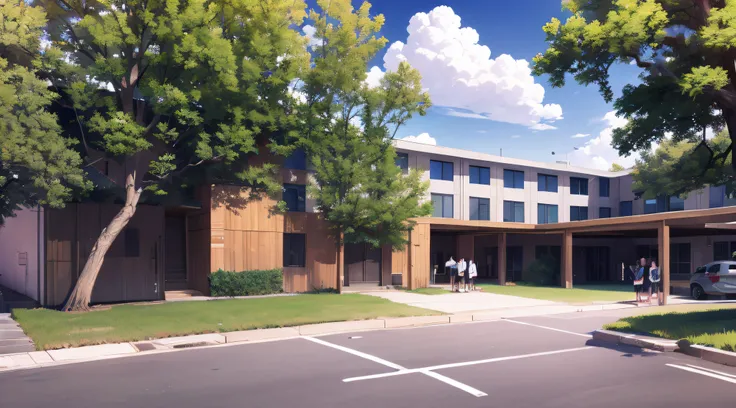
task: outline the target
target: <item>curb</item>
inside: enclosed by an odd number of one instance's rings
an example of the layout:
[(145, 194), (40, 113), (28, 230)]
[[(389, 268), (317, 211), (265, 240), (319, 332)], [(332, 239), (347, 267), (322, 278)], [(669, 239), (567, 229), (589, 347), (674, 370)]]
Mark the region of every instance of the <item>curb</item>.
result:
[(736, 353), (727, 351), (705, 346), (691, 344), (689, 341), (683, 339), (676, 343), (679, 347), (679, 351), (690, 356), (704, 360), (728, 366), (736, 366)]

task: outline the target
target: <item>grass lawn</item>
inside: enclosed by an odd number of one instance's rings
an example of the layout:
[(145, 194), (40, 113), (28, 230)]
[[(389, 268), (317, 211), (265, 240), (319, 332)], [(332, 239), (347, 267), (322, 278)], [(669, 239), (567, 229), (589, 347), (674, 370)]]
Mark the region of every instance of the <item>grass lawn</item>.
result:
[(570, 289), (566, 289), (558, 287), (537, 286), (523, 283), (517, 283), (516, 286), (501, 286), (494, 284), (476, 284), (477, 287), (482, 287), (484, 292), (530, 298), (553, 301), (571, 303), (588, 303), (596, 301), (619, 301), (634, 300), (635, 296), (632, 286), (621, 284), (577, 285)]
[(711, 308), (701, 308), (697, 310), (647, 314), (624, 318), (614, 323), (604, 326), (605, 329), (634, 333), (648, 333), (660, 337), (677, 340), (686, 339), (692, 343), (710, 346), (730, 351), (736, 351), (736, 307), (723, 308), (723, 305), (711, 305)]
[(114, 306), (109, 309), (80, 313), (66, 313), (44, 309), (15, 309), (12, 316), (22, 327), (25, 333), (31, 337), (39, 350), (169, 337), (182, 335), (292, 326), (315, 323), (369, 319), (383, 317), (400, 317), (439, 314), (441, 313), (391, 302), (381, 298), (356, 294), (335, 295), (331, 294), (319, 294), (271, 298), (176, 302), (141, 305), (134, 304)]

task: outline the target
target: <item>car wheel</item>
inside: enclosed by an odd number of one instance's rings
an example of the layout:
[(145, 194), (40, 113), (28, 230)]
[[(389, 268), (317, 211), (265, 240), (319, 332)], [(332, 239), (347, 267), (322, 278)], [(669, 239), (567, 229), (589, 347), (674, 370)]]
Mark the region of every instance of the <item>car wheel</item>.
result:
[(707, 297), (703, 289), (700, 285), (696, 284), (695, 284), (691, 286), (691, 295), (693, 299), (698, 300), (703, 300)]

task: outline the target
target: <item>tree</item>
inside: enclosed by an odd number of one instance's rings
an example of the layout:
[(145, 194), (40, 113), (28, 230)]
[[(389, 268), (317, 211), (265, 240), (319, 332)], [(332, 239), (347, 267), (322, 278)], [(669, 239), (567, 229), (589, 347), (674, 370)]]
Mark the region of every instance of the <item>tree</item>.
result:
[(625, 169), (623, 166), (617, 163), (612, 163), (611, 168), (608, 170), (611, 172), (617, 172), (624, 171)]
[(21, 0), (0, 3), (0, 224), (19, 209), (39, 205), (48, 205), (52, 207), (60, 207), (72, 197), (73, 189), (83, 191), (89, 187), (83, 176), (81, 156), (73, 149), (74, 141), (63, 137), (56, 116), (47, 110), (57, 95), (48, 89), (46, 82), (38, 77), (35, 65), (41, 57), (40, 42), (45, 20), (44, 11)]
[[(310, 19), (314, 21), (316, 38), (319, 44), (313, 48), (313, 67), (302, 79), (301, 91), (307, 100), (300, 108), (301, 127), (297, 144), (303, 148), (315, 168), (314, 183), (308, 191), (315, 199), (318, 210), (335, 233), (337, 260), (344, 243), (367, 243), (375, 247), (388, 244), (398, 249), (406, 243), (405, 235), (412, 225), (411, 218), (431, 214), (431, 204), (423, 201), (428, 187), (415, 171), (404, 176), (396, 163), (396, 153), (391, 143), (397, 129), (415, 114), (424, 115), (430, 103), (428, 95), (422, 91), (418, 72), (405, 63), (400, 65), (396, 72), (387, 72), (377, 88), (370, 88), (365, 84), (367, 64), (386, 44), (386, 39), (375, 36), (385, 21), (382, 15), (370, 16), (370, 3), (364, 2), (355, 12), (349, 0), (318, 0), (321, 12), (311, 10)], [(341, 288), (342, 263), (338, 261), (337, 288)]]
[[(609, 80), (609, 69), (615, 63), (635, 64), (643, 70), (638, 85), (626, 85), (614, 104), (617, 114), (628, 119), (628, 125), (614, 130), (613, 146), (626, 156), (638, 150), (647, 149), (652, 142), (660, 142), (673, 146), (682, 141), (699, 144), (698, 151), (704, 153), (706, 161), (698, 159), (705, 167), (693, 168), (687, 184), (689, 189), (702, 187), (716, 171), (719, 179), (733, 179), (735, 162), (727, 159), (736, 149), (736, 73), (736, 2), (724, 0), (568, 0), (562, 6), (574, 14), (563, 24), (555, 17), (543, 27), (549, 46), (545, 53), (534, 57), (534, 71), (537, 75), (548, 74), (550, 83), (557, 88), (563, 86), (569, 73), (582, 85), (596, 84), (607, 103), (615, 99)], [(728, 131), (728, 143), (706, 142), (705, 128), (719, 131), (725, 127)]]
[(94, 284), (109, 247), (134, 214), (142, 195), (158, 196), (179, 188), (202, 167), (217, 167), (241, 181), (274, 194), (279, 188), (273, 165), (249, 166), (246, 157), (258, 152), (258, 146), (273, 138), (283, 137), (282, 130), (291, 128), (289, 84), (308, 60), (299, 34), (290, 28), (303, 20), (306, 6), (301, 0), (127, 0), (99, 1), (77, 0), (40, 0), (50, 19), (47, 29), (51, 41), (65, 52), (64, 59), (48, 59), (47, 66), (49, 78), (65, 97), (76, 118), (81, 145), (86, 157), (111, 157), (125, 168), (123, 208), (102, 231), (63, 310), (85, 310), (88, 306)]

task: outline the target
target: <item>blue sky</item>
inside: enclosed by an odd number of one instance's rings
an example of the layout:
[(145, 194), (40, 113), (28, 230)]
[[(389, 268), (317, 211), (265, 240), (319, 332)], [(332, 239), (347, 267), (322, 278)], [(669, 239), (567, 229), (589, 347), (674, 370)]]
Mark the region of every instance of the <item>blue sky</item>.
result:
[[(609, 146), (611, 126), (620, 126), (623, 122), (610, 114), (604, 118), (613, 108), (604, 102), (596, 86), (584, 87), (570, 79), (564, 88), (552, 88), (544, 77), (533, 77), (533, 81), (544, 87), (544, 97), (538, 106), (556, 103), (561, 108), (563, 119), (554, 120), (548, 115), (537, 122), (557, 128), (535, 132), (531, 123), (507, 123), (525, 121), (526, 115), (516, 115), (517, 119), (507, 120), (508, 116), (499, 112), (505, 109), (504, 104), (514, 104), (514, 98), (487, 97), (488, 92), (470, 90), (466, 96), (461, 91), (451, 97), (439, 96), (438, 89), (444, 86), (455, 86), (452, 82), (457, 80), (443, 71), (432, 79), (432, 74), (440, 72), (438, 64), (417, 62), (408, 54), (409, 62), (423, 73), (426, 85), (436, 105), (438, 100), (457, 105), (476, 97), (489, 99), (472, 103), (470, 109), (463, 110), (461, 106), (433, 107), (426, 117), (415, 118), (399, 131), (398, 137), (428, 133), (440, 145), (496, 154), (502, 149), (505, 156), (542, 161), (565, 160), (565, 153), (571, 152), (569, 159), (574, 166), (608, 168), (613, 161), (629, 165), (632, 159), (619, 159), (615, 151)], [(562, 11), (559, 0), (518, 0), (512, 3), (496, 1), (446, 0), (373, 0), (373, 14), (382, 13), (387, 18), (382, 33), (389, 41), (389, 46), (398, 40), (407, 44), (407, 27), (412, 17), (419, 13), (430, 13), (438, 6), (449, 6), (451, 10), (443, 9), (443, 15), (451, 20), (453, 13), (460, 18), (462, 27), (472, 28), (478, 35), (477, 44), (490, 48), (490, 59), (494, 60), (502, 54), (509, 54), (515, 60), (527, 60), (530, 64), (534, 55), (545, 50), (546, 45), (541, 27), (554, 16), (564, 20), (568, 15)], [(612, 68), (612, 84), (617, 94), (626, 83), (636, 82), (639, 71), (634, 65), (622, 64)], [(485, 113), (501, 120), (480, 119), (447, 115), (452, 111), (478, 115)], [(429, 25), (450, 37), (459, 32), (455, 27), (445, 30), (443, 24), (430, 21)], [(460, 41), (471, 46), (457, 51), (453, 45), (455, 58), (462, 62), (463, 52), (473, 52), (474, 42)], [(385, 70), (384, 57), (388, 47), (370, 64)], [(422, 31), (415, 34), (414, 39), (431, 38), (425, 26)], [(421, 42), (433, 52), (442, 53), (442, 49), (430, 49), (434, 46)], [(575, 134), (590, 135), (572, 139)], [(446, 39), (449, 43), (454, 44), (452, 37)], [(574, 147), (583, 147), (575, 152)]]

